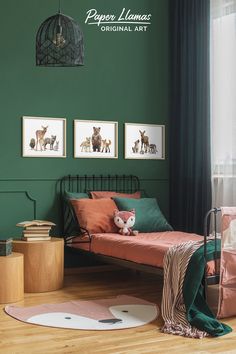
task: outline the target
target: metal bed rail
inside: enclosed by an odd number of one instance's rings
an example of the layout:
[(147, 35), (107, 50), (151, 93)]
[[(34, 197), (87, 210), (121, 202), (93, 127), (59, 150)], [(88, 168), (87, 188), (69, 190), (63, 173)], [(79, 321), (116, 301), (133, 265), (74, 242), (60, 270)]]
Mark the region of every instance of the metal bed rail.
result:
[[(220, 257), (220, 250), (217, 249), (217, 216), (220, 211), (221, 213), (221, 208), (214, 208), (210, 210), (209, 210), (206, 215), (204, 221), (204, 256), (205, 264), (207, 264), (207, 244), (208, 240), (213, 238), (215, 247), (214, 254), (214, 258), (215, 274), (213, 275), (207, 275), (205, 270), (205, 286), (210, 285), (218, 284), (220, 276), (217, 262), (219, 261)], [(212, 223), (212, 235), (209, 235), (209, 232), (210, 226)]]

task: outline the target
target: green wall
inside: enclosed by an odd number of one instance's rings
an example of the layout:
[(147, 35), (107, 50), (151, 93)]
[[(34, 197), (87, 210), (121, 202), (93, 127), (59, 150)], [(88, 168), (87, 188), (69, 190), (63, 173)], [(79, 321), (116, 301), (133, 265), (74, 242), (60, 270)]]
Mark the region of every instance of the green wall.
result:
[[(25, 193), (13, 193), (26, 191), (37, 200), (38, 208), (37, 218), (47, 218), (58, 222), (59, 214), (56, 185), (57, 179), (67, 174), (135, 174), (141, 178), (142, 186), (149, 194), (157, 197), (163, 211), (168, 215), (168, 150), (166, 161), (125, 160), (123, 148), (123, 123), (128, 122), (136, 122), (162, 124), (166, 124), (166, 134), (168, 139), (168, 0), (62, 0), (62, 12), (71, 16), (81, 24), (85, 39), (85, 66), (76, 68), (41, 68), (35, 66), (35, 36), (40, 23), (57, 11), (57, 0), (6, 0), (1, 2), (0, 21), (0, 40), (1, 44), (0, 67), (0, 82), (1, 94), (0, 117), (1, 122), (0, 137), (0, 159), (1, 163), (0, 176), (0, 201), (1, 215), (0, 238), (19, 235), (19, 231), (15, 226), (16, 222), (34, 217), (32, 203), (27, 199)], [(21, 118), (21, 116), (67, 117), (67, 158), (22, 158), (21, 153)], [(110, 120), (119, 122), (119, 160), (87, 159), (73, 159), (73, 120), (77, 119)], [(84, 24), (86, 11), (94, 7), (101, 13), (119, 13), (124, 7), (135, 13), (152, 13), (151, 24), (147, 32), (103, 32), (94, 26)]]

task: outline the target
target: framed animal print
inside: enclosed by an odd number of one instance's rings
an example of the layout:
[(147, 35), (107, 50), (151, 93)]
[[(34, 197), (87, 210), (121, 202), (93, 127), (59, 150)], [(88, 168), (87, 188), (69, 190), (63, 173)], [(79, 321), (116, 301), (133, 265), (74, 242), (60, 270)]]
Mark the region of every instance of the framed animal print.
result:
[(81, 120), (74, 120), (74, 158), (118, 158), (118, 123), (110, 121), (103, 121)]
[(66, 119), (64, 118), (33, 117), (28, 116), (24, 116), (22, 119), (22, 153), (23, 157), (59, 157), (63, 158), (66, 157)]
[(125, 123), (125, 159), (150, 159), (165, 160), (165, 126), (163, 125), (148, 124), (136, 123)]

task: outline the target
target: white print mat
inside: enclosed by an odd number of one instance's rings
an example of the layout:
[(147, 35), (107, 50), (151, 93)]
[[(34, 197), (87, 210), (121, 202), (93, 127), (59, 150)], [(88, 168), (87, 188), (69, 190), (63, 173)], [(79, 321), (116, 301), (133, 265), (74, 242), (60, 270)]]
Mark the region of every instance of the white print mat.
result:
[(83, 300), (73, 301), (56, 304), (47, 304), (31, 307), (18, 307), (9, 305), (5, 307), (5, 312), (16, 319), (28, 323), (51, 327), (86, 330), (112, 330), (129, 328), (141, 326), (153, 321), (159, 316), (159, 310), (156, 304), (134, 297), (122, 295), (115, 298), (96, 300), (91, 300), (87, 301)]

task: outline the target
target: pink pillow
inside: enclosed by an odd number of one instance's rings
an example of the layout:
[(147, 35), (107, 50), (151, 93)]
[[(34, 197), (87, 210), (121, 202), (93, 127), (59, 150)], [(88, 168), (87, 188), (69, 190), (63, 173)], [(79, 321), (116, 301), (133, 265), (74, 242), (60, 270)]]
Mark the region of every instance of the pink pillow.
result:
[(134, 193), (122, 193), (110, 191), (92, 191), (90, 192), (92, 199), (113, 198), (114, 197), (132, 198), (135, 199), (140, 199), (141, 197), (141, 193), (142, 192), (138, 191)]
[(98, 200), (88, 199), (71, 199), (70, 201), (73, 207), (80, 226), (86, 229), (91, 233), (117, 233), (117, 228), (113, 221), (114, 217), (114, 213), (117, 208), (116, 204), (113, 200), (109, 198), (107, 199), (103, 198)]

